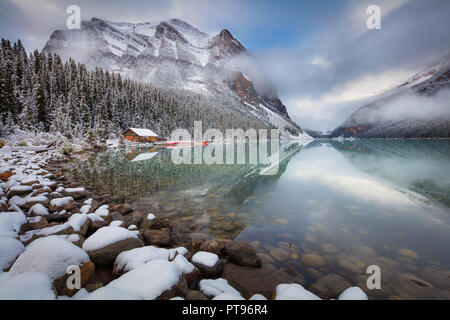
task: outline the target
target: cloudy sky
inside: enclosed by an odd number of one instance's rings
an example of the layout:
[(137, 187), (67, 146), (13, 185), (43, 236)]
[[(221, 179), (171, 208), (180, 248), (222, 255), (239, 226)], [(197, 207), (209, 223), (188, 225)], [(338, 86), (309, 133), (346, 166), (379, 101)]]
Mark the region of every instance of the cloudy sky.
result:
[[(212, 35), (225, 27), (250, 50), (265, 68), (266, 72), (277, 87), (281, 98), (293, 118), (302, 126), (322, 130), (332, 129), (341, 123), (355, 109), (403, 81), (450, 50), (450, 1), (444, 0), (237, 0), (102, 0), (2, 0), (0, 4), (0, 24), (1, 36), (12, 40), (21, 39), (28, 50), (42, 49), (53, 30), (64, 28), (67, 17), (66, 9), (71, 3), (81, 6), (82, 19), (86, 20), (95, 17), (116, 21), (138, 22), (155, 21), (171, 18), (179, 18)], [(382, 30), (368, 30), (366, 23), (368, 16), (367, 12), (368, 5), (377, 5), (381, 8)]]

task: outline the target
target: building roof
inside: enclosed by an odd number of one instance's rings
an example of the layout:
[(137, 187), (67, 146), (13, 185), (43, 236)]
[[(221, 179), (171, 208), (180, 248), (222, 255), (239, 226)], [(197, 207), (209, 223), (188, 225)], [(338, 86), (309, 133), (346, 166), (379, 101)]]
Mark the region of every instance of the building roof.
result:
[(134, 128), (130, 128), (126, 131), (131, 130), (137, 135), (143, 137), (158, 137), (158, 135), (151, 130), (150, 129)]

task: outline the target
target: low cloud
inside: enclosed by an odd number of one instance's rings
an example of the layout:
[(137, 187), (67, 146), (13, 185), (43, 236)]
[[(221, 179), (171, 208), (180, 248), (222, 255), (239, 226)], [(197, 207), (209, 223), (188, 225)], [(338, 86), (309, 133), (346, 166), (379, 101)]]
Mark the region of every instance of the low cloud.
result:
[(419, 95), (411, 93), (404, 95), (394, 100), (383, 105), (378, 115), (384, 120), (393, 120), (412, 119), (410, 120), (419, 119), (432, 119), (437, 117), (450, 118), (450, 107), (449, 103), (450, 99), (450, 90), (441, 90), (436, 95), (432, 96)]

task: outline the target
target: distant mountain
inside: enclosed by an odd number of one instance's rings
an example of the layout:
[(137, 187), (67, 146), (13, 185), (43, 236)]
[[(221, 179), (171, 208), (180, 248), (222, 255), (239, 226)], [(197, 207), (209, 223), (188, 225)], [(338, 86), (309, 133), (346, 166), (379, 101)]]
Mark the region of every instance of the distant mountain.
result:
[(346, 137), (373, 138), (450, 138), (450, 55), (447, 55), (423, 71), (413, 76), (409, 80), (385, 94), (381, 98), (362, 107), (349, 116), (344, 123), (334, 130), (331, 136), (336, 137), (342, 136)]
[(183, 21), (176, 19), (157, 22), (139, 23), (111, 22), (93, 17), (90, 21), (82, 21), (81, 30), (58, 30), (53, 33), (43, 49), (44, 53), (56, 53), (64, 59), (73, 58), (77, 61), (83, 63), (90, 69), (98, 67), (121, 74), (135, 81), (150, 83), (159, 87), (183, 89), (206, 95), (237, 96), (242, 102), (242, 108), (248, 113), (272, 127), (281, 128), (286, 136), (300, 136), (304, 133), (299, 126), (291, 120), (285, 107), (278, 97), (275, 89), (265, 76), (263, 71), (257, 64), (245, 47), (227, 30), (222, 30), (218, 35), (209, 35)]
[(321, 138), (323, 139), (330, 138), (332, 133), (331, 131), (325, 131), (327, 132), (315, 130), (307, 128), (302, 129), (309, 135), (313, 138), (317, 139)]

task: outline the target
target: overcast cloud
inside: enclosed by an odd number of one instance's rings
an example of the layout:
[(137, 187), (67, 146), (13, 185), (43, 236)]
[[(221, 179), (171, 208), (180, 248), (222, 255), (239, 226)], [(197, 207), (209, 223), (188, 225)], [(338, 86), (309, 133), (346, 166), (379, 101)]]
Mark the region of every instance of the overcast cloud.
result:
[[(84, 20), (97, 17), (115, 21), (140, 22), (179, 18), (212, 35), (224, 28), (229, 29), (259, 60), (278, 89), (279, 95), (293, 118), (302, 126), (322, 130), (332, 129), (341, 123), (354, 110), (387, 90), (399, 84), (434, 60), (450, 51), (450, 0), (328, 0), (309, 1), (229, 0), (149, 0), (120, 1), (69, 0), (3, 0), (0, 4), (0, 20), (1, 36), (11, 40), (22, 39), (28, 50), (41, 50), (53, 30), (64, 28), (66, 17), (65, 8), (71, 4), (77, 4), (81, 7)], [(382, 30), (371, 30), (366, 27), (367, 7), (373, 4), (380, 5), (382, 12)]]

